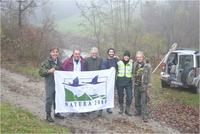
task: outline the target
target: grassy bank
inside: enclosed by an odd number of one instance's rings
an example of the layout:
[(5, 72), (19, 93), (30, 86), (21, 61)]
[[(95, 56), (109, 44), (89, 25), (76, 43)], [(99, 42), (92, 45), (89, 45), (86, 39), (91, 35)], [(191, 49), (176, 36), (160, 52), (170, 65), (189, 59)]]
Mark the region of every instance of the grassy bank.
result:
[(19, 73), (25, 75), (29, 77), (32, 77), (37, 79), (41, 79), (41, 78), (38, 73), (39, 69), (39, 67), (36, 67), (24, 64), (11, 63), (7, 62), (3, 62), (1, 65), (1, 66), (10, 70), (11, 71)]
[(152, 87), (151, 92), (152, 96), (152, 100), (154, 104), (164, 102), (177, 102), (181, 103), (186, 104), (193, 107), (193, 108), (198, 109), (199, 107), (199, 94), (194, 93), (194, 90), (190, 89), (176, 88), (162, 88), (161, 85), (159, 73), (152, 75)]
[(68, 129), (63, 127), (52, 125), (50, 125), (44, 121), (39, 120), (38, 118), (34, 116), (29, 112), (20, 108), (17, 108), (7, 103), (3, 102), (2, 102), (0, 106), (1, 112), (1, 133), (69, 133)]

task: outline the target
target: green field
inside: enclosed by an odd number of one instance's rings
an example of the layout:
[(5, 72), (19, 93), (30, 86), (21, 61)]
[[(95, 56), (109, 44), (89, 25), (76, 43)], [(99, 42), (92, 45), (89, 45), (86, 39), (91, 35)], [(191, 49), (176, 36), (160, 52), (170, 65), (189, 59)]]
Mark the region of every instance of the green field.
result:
[(0, 108), (1, 110), (1, 133), (69, 133), (69, 130), (66, 128), (60, 126), (52, 125), (51, 125), (44, 121), (41, 121), (41, 120), (34, 116), (29, 112), (20, 108), (17, 108), (7, 103), (1, 102)]
[(88, 34), (88, 31), (85, 29), (84, 28), (82, 25), (82, 22), (83, 24), (85, 20), (77, 14), (78, 15), (74, 15), (70, 17), (56, 21), (56, 27), (59, 32), (64, 33), (71, 33), (76, 34), (82, 36), (84, 36)]

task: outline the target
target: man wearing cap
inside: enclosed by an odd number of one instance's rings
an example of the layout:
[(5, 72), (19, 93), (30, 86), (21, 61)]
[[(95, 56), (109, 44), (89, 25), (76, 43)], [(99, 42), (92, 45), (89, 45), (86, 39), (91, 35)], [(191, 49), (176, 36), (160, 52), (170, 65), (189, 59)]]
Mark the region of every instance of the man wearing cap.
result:
[[(59, 57), (59, 49), (54, 47), (50, 49), (50, 55), (44, 62), (43, 61), (39, 70), (39, 75), (45, 78), (45, 82), (46, 100), (45, 106), (46, 116), (46, 120), (49, 122), (54, 122), (54, 121), (51, 116), (51, 112), (52, 106), (52, 104), (55, 110), (55, 88), (54, 75), (54, 71), (56, 70), (60, 70), (61, 63), (58, 57)], [(57, 113), (53, 115), (55, 118), (64, 119), (64, 117), (59, 113)]]
[(134, 76), (134, 89), (135, 105), (136, 111), (135, 116), (141, 115), (144, 122), (147, 122), (148, 113), (147, 109), (148, 95), (148, 87), (150, 86), (150, 82), (151, 66), (149, 62), (148, 64), (145, 60), (145, 58), (143, 52), (139, 51), (136, 54), (136, 62), (134, 64), (134, 72), (133, 70)]
[(133, 116), (132, 115), (130, 111), (130, 107), (132, 102), (132, 80), (133, 64), (130, 60), (130, 52), (126, 50), (124, 53), (123, 58), (123, 59), (117, 62), (117, 76), (116, 85), (118, 93), (118, 97), (119, 107), (120, 109), (119, 114), (123, 114), (124, 112), (124, 89), (126, 93), (126, 101), (125, 114), (129, 116)]

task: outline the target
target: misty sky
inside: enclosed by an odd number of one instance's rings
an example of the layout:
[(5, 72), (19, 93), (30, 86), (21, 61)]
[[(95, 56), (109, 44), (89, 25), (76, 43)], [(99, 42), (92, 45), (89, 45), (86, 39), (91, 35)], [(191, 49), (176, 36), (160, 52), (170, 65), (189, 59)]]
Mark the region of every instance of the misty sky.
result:
[(74, 0), (49, 0), (45, 5), (38, 7), (40, 8), (35, 8), (35, 13), (31, 15), (30, 19), (33, 24), (40, 24), (42, 21), (44, 15), (45, 17), (45, 11), (48, 15), (53, 16), (53, 17), (55, 20), (59, 20), (70, 17), (74, 15), (79, 14), (79, 9), (77, 8)]

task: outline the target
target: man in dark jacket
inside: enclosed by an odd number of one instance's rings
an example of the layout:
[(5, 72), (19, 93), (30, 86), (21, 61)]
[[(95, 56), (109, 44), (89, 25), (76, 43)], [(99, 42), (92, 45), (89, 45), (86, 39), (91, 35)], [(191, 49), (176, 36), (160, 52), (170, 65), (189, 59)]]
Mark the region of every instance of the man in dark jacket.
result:
[[(107, 55), (108, 55), (107, 59), (103, 60), (101, 69), (108, 69), (112, 67), (115, 67), (116, 70), (117, 66), (117, 62), (118, 60), (115, 55), (115, 50), (113, 48), (109, 48), (107, 51)], [(108, 113), (112, 113), (112, 109), (110, 108), (108, 108), (107, 111)]]
[(132, 115), (130, 112), (130, 108), (132, 101), (132, 85), (133, 67), (133, 63), (134, 62), (130, 61), (130, 53), (129, 51), (125, 51), (123, 57), (123, 59), (117, 62), (117, 76), (116, 85), (118, 93), (118, 100), (120, 109), (119, 114), (123, 114), (124, 110), (124, 105), (123, 107), (124, 99), (124, 89), (126, 92), (126, 103), (125, 114), (129, 116), (133, 116)]
[(113, 48), (109, 48), (107, 51), (107, 56), (108, 54), (107, 59), (103, 60), (102, 67), (100, 68), (104, 69), (108, 69), (112, 67), (116, 67), (115, 68), (117, 67), (118, 58), (116, 58), (115, 54), (115, 50)]
[(80, 54), (81, 54), (80, 50), (76, 49), (73, 51), (73, 55), (69, 58), (64, 61), (62, 65), (62, 70), (65, 71), (87, 71), (87, 67), (86, 62), (81, 56)]
[[(41, 65), (39, 72), (40, 76), (45, 77), (45, 82), (46, 100), (45, 108), (46, 112), (46, 120), (49, 122), (54, 122), (54, 121), (51, 116), (51, 112), (52, 104), (55, 110), (55, 88), (54, 75), (54, 71), (56, 70), (60, 70), (60, 68), (61, 64), (59, 58), (58, 60), (59, 52), (58, 48), (53, 48), (51, 49), (50, 50), (50, 57), (47, 58)], [(55, 116), (54, 117), (62, 119), (64, 119), (65, 118), (58, 113), (53, 115)]]
[(90, 71), (101, 70), (102, 58), (98, 57), (98, 48), (94, 47), (93, 47), (90, 52), (90, 57), (86, 58), (87, 67), (88, 71)]
[[(90, 57), (89, 57), (86, 59), (88, 71), (90, 71), (101, 70), (102, 58), (98, 57), (98, 48), (94, 47), (93, 47), (90, 52)], [(98, 114), (98, 116), (102, 116), (102, 110), (100, 110)]]

